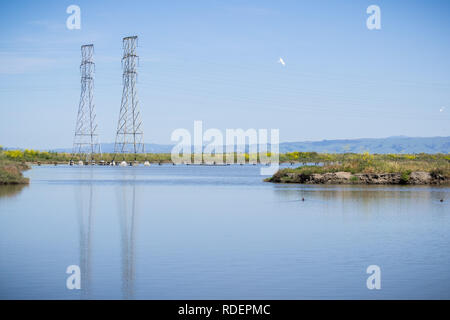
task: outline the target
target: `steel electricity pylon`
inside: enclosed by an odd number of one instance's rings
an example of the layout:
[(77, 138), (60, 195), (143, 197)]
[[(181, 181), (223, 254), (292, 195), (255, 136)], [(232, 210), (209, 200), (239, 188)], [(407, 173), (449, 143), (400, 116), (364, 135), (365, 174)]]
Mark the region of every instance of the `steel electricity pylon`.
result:
[(94, 107), (94, 81), (95, 65), (93, 61), (94, 48), (93, 44), (81, 46), (81, 52), (82, 58), (80, 67), (81, 77), (81, 91), (74, 139), (72, 155), (72, 159), (77, 159), (87, 161), (93, 161), (94, 154), (101, 153), (100, 145), (98, 140), (97, 127), (95, 120), (96, 117)]
[(123, 76), (123, 90), (115, 143), (114, 152), (114, 159), (120, 155), (125, 160), (125, 154), (134, 154), (134, 160), (136, 160), (137, 153), (144, 153), (144, 149), (142, 123), (140, 117), (136, 87), (138, 57), (136, 50), (138, 40), (137, 36), (133, 36), (123, 38), (123, 56), (122, 60)]

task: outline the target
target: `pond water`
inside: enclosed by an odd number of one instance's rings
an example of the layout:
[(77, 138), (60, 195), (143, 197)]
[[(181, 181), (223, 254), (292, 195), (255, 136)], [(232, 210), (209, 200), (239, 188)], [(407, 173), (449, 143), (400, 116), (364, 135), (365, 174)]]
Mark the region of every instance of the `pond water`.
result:
[[(34, 167), (25, 173), (31, 180), (30, 186), (0, 187), (0, 299), (330, 299), (407, 299), (450, 298), (450, 187), (281, 185), (263, 182), (257, 166), (156, 166), (147, 167), (95, 167), (46, 166)], [(81, 290), (68, 290), (66, 268), (71, 265), (79, 265), (81, 272)], [(368, 265), (378, 265), (381, 271), (381, 290), (369, 290), (366, 285)]]

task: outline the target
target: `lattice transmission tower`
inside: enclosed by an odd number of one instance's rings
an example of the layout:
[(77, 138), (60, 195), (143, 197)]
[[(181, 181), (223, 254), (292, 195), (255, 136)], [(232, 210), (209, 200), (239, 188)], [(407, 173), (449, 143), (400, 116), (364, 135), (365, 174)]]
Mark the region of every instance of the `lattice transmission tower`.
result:
[(116, 137), (114, 152), (114, 158), (120, 154), (124, 160), (126, 154), (134, 154), (135, 161), (138, 153), (144, 153), (144, 149), (142, 123), (139, 110), (136, 86), (137, 76), (137, 70), (138, 56), (136, 52), (138, 37), (134, 36), (123, 38), (123, 56), (122, 60), (123, 76), (123, 90)]
[(72, 159), (78, 158), (79, 160), (92, 161), (95, 154), (101, 154), (101, 150), (96, 131), (97, 127), (95, 120), (96, 117), (94, 107), (94, 81), (95, 65), (93, 61), (94, 48), (93, 44), (81, 46), (81, 52), (82, 58), (80, 67), (81, 77), (81, 91), (74, 139), (72, 155)]

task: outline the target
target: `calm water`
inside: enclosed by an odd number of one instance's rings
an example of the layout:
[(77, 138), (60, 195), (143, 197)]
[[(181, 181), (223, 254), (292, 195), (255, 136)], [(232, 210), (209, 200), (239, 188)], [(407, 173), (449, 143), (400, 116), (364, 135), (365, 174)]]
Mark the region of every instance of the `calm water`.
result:
[[(77, 299), (83, 298), (170, 299), (222, 299), (383, 298), (450, 298), (450, 188), (428, 187), (388, 187), (279, 185), (263, 183), (257, 166), (204, 167), (203, 166), (162, 166), (132, 168), (47, 166), (35, 167), (25, 174), (32, 179), (29, 187), (0, 188), (0, 298)], [(82, 290), (66, 289), (66, 268), (70, 265), (80, 265), (82, 272)], [(381, 290), (368, 290), (366, 286), (366, 268), (373, 263), (381, 267)]]

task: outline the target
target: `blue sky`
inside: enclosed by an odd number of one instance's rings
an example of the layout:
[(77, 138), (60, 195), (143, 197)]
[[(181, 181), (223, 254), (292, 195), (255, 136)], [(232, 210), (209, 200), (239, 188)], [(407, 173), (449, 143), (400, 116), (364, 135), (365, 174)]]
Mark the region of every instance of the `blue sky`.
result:
[[(204, 128), (279, 128), (281, 141), (292, 141), (389, 136), (396, 135), (421, 136), (450, 136), (450, 1), (362, 1), (75, 1), (18, 1), (0, 2), (0, 145), (12, 147), (43, 148), (71, 147), (80, 93), (80, 45), (94, 42), (96, 67), (95, 102), (101, 142), (114, 142), (122, 90), (121, 74), (122, 36), (138, 35), (140, 60), (138, 86), (145, 141), (151, 143), (170, 143), (170, 133), (177, 128), (193, 129), (193, 120), (203, 120)], [(81, 30), (67, 30), (66, 25), (66, 9), (71, 3), (81, 7)], [(381, 7), (381, 30), (368, 30), (366, 26), (366, 9), (371, 3)], [(276, 63), (281, 56), (287, 65)]]

